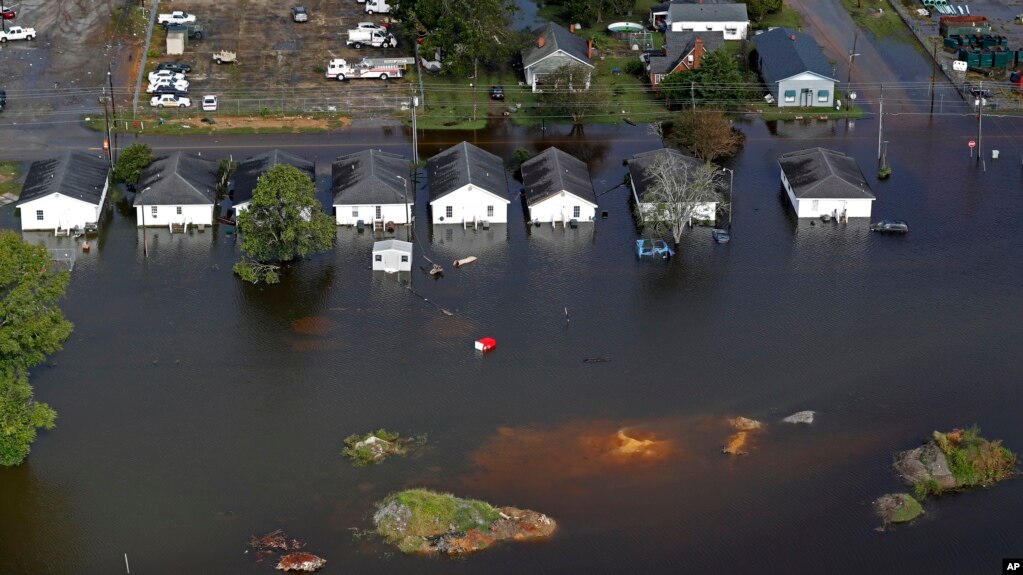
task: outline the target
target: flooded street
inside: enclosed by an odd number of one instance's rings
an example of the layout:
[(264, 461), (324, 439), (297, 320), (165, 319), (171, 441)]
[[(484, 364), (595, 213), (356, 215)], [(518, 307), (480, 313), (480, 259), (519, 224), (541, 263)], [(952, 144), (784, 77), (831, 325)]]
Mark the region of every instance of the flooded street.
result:
[[(899, 143), (889, 150), (894, 176), (876, 186), (875, 218), (904, 217), (913, 229), (905, 238), (870, 234), (864, 221), (843, 226), (795, 221), (781, 196), (775, 159), (781, 153), (819, 144), (853, 154), (870, 175), (877, 138), (871, 124), (822, 126), (743, 124), (747, 147), (735, 161), (735, 227), (731, 244), (715, 245), (704, 227), (691, 230), (673, 262), (637, 261), (624, 188), (622, 158), (659, 146), (641, 126), (591, 126), (583, 130), (500, 127), (482, 133), (429, 135), (419, 151), (425, 157), (463, 136), (506, 158), (515, 147), (540, 148), (554, 142), (588, 161), (605, 219), (576, 230), (525, 227), (520, 203), (511, 204), (512, 223), (487, 230), (429, 229), (421, 190), (417, 252), (440, 262), (475, 254), (480, 261), (435, 281), (416, 270), (410, 278), (416, 292), (455, 314), (447, 318), (391, 278), (368, 271), (372, 235), (341, 228), (335, 250), (294, 267), (278, 287), (251, 287), (231, 275), (238, 244), (223, 228), (184, 236), (151, 229), (147, 261), (132, 219), (115, 206), (92, 253), (80, 254), (64, 308), (77, 327), (66, 348), (32, 376), (38, 397), (59, 410), (58, 429), (40, 436), (26, 465), (0, 472), (0, 572), (115, 573), (127, 552), (134, 571), (148, 573), (270, 571), (243, 552), (248, 536), (283, 527), (331, 562), (326, 569), (368, 573), (516, 573), (524, 571), (705, 572), (742, 568), (753, 557), (798, 573), (892, 571), (962, 573), (1011, 555), (1021, 534), (1015, 511), (1023, 505), (1020, 481), (927, 504), (928, 517), (908, 528), (880, 535), (868, 503), (899, 485), (889, 467), (893, 452), (913, 446), (933, 429), (976, 423), (1012, 448), (1023, 444), (1015, 413), (1023, 263), (1018, 247), (1021, 173), (1015, 158), (989, 163), (986, 173), (946, 141), (953, 135), (969, 136), (971, 119), (941, 118), (939, 127), (909, 117), (892, 119)], [(562, 529), (548, 543), (500, 547), (462, 561), (401, 557), (373, 539), (353, 539), (351, 528), (369, 528), (373, 502), (397, 488), (423, 486), (545, 511)], [(330, 158), (370, 145), (409, 155), (408, 137), (399, 129), (364, 129), (331, 136), (273, 137), (280, 146), (317, 161), (324, 202)], [(381, 426), (430, 436), (429, 447), (416, 457), (356, 470), (340, 456), (344, 436)], [(734, 414), (765, 420), (769, 426), (738, 460), (719, 454)], [(227, 138), (172, 142), (208, 154), (252, 155), (259, 141)], [(623, 459), (614, 455), (618, 430), (659, 445), (656, 457)], [(820, 411), (811, 428), (784, 427), (780, 418), (804, 408)], [(473, 339), (494, 336), (499, 348), (485, 357), (472, 350)], [(48, 244), (68, 241), (37, 233), (28, 239)], [(1009, 158), (1013, 140), (995, 136)], [(6, 207), (3, 227), (17, 225)]]

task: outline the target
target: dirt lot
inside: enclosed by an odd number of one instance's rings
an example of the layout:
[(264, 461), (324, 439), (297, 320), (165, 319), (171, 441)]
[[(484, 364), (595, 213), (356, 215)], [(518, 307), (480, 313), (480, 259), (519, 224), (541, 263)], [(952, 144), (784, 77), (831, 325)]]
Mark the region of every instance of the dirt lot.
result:
[[(355, 0), (310, 0), (303, 3), (310, 15), (308, 23), (295, 23), (291, 17), (291, 3), (267, 0), (192, 0), (188, 2), (162, 2), (158, 11), (184, 10), (197, 16), (197, 20), (204, 28), (202, 39), (190, 41), (183, 56), (173, 57), (162, 55), (156, 61), (179, 59), (193, 64), (189, 92), (196, 102), (204, 94), (219, 94), (221, 112), (274, 114), (284, 112), (392, 113), (407, 100), (410, 87), (405, 80), (380, 81), (372, 79), (337, 82), (323, 77), (329, 58), (342, 58), (355, 62), (365, 56), (406, 56), (409, 46), (388, 49), (368, 48), (357, 50), (346, 47), (347, 30), (360, 21), (381, 22), (385, 15), (368, 16)], [(210, 56), (218, 50), (230, 50), (238, 53), (238, 65), (216, 65)], [(154, 30), (150, 51), (166, 52), (166, 37), (161, 27)], [(151, 59), (147, 67), (156, 66)]]

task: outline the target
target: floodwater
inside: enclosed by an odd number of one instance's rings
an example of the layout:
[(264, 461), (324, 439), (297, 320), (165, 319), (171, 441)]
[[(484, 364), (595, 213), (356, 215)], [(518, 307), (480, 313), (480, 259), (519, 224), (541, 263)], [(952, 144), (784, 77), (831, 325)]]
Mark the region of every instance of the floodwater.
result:
[[(91, 254), (79, 254), (64, 309), (77, 328), (63, 351), (32, 373), (37, 396), (59, 410), (58, 429), (41, 434), (26, 465), (0, 471), (0, 573), (117, 573), (127, 552), (133, 573), (270, 573), (272, 565), (245, 553), (247, 537), (282, 527), (329, 561), (324, 573), (719, 572), (729, 571), (966, 573), (989, 571), (1020, 550), (1023, 481), (926, 503), (927, 515), (911, 526), (880, 534), (869, 502), (900, 487), (890, 468), (893, 452), (913, 446), (933, 430), (975, 424), (1023, 450), (1023, 430), (1018, 423), (1023, 264), (1020, 249), (1021, 176), (1018, 120), (992, 119), (990, 145), (1002, 148), (1002, 158), (980, 169), (961, 144), (976, 126), (971, 118), (896, 116), (890, 121), (892, 178), (875, 186), (875, 218), (905, 218), (912, 230), (905, 238), (870, 234), (864, 221), (841, 225), (795, 220), (781, 197), (775, 157), (788, 151), (821, 144), (855, 155), (869, 177), (876, 158), (876, 121), (772, 125), (745, 123), (746, 148), (734, 161), (736, 210), (732, 243), (715, 245), (707, 228), (693, 228), (673, 261), (637, 261), (631, 248), (637, 232), (629, 217), (622, 158), (659, 146), (642, 126), (524, 129), (500, 126), (476, 133), (429, 136), (420, 146), (424, 158), (463, 136), (506, 158), (516, 146), (538, 150), (554, 143), (587, 160), (606, 220), (572, 230), (526, 227), (518, 199), (510, 205), (511, 224), (480, 231), (427, 227), (424, 191), (419, 193), (416, 262), (425, 254), (449, 268), (439, 281), (417, 270), (403, 279), (369, 271), (372, 234), (339, 229), (336, 249), (290, 269), (279, 286), (244, 285), (229, 271), (239, 248), (223, 227), (185, 235), (149, 230), (147, 260), (130, 211), (111, 207)], [(393, 490), (420, 485), (549, 513), (561, 526), (554, 539), (536, 544), (506, 544), (460, 561), (402, 556), (372, 538), (354, 538), (352, 529), (370, 528), (374, 502)], [(409, 154), (408, 135), (394, 129), (360, 129), (329, 136), (276, 137), (277, 144), (318, 161), (323, 200), (330, 158), (368, 145)], [(345, 435), (381, 427), (429, 435), (429, 446), (415, 456), (366, 469), (353, 469), (340, 455)], [(751, 437), (746, 457), (730, 458), (718, 453), (730, 432), (723, 418), (739, 415), (764, 420), (768, 429)], [(803, 408), (820, 412), (812, 428), (787, 427), (778, 420)], [(251, 139), (224, 137), (219, 154), (252, 155)], [(494, 336), (498, 348), (485, 356), (472, 350), (473, 339)], [(159, 140), (212, 154), (209, 140)], [(452, 270), (452, 259), (478, 255), (474, 265)], [(31, 242), (68, 244), (45, 234), (25, 234)], [(9, 207), (0, 223), (16, 226)]]

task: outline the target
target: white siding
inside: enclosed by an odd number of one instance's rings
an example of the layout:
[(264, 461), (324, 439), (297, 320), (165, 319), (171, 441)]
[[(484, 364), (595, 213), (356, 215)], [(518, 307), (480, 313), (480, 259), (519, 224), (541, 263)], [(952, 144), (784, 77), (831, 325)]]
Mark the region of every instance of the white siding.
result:
[(844, 213), (848, 218), (870, 218), (871, 214), (873, 199), (797, 199), (783, 171), (781, 172), (781, 179), (787, 196), (798, 218), (815, 218), (825, 214), (830, 215), (840, 216)]
[[(530, 221), (539, 221), (544, 223), (555, 222), (566, 222), (573, 219), (583, 222), (590, 222), (595, 218), (596, 206), (572, 194), (562, 192), (528, 208)], [(575, 216), (575, 207), (579, 207), (579, 215)]]
[[(59, 194), (50, 195), (26, 202), (20, 206), (22, 231), (39, 230), (70, 229), (76, 226), (83, 227), (87, 223), (97, 223), (101, 214), (102, 199), (100, 205), (95, 205)], [(106, 186), (101, 197), (105, 200)], [(41, 210), (42, 220), (38, 215)]]
[[(717, 202), (703, 202), (696, 206), (693, 215), (693, 220), (707, 220), (716, 221)], [(644, 218), (647, 219), (655, 208), (654, 204), (650, 203), (645, 203), (639, 202), (638, 196), (635, 189), (635, 185), (632, 183), (632, 192), (634, 201)]]
[[(375, 271), (384, 271), (388, 273), (392, 273), (402, 271), (411, 271), (412, 261), (412, 254), (398, 250), (391, 249), (377, 251), (373, 253), (372, 269)], [(406, 261), (401, 261), (404, 255)]]
[[(145, 212), (144, 217), (145, 227), (154, 227), (167, 226), (172, 223), (176, 224), (207, 225), (213, 225), (213, 205), (185, 205), (181, 206), (161, 205), (152, 205), (148, 204), (144, 206)], [(143, 206), (137, 204), (136, 208), (137, 226), (143, 226)], [(153, 211), (156, 207), (155, 217)], [(181, 214), (177, 213), (180, 208)]]
[[(335, 213), (337, 225), (347, 225), (352, 226), (356, 225), (358, 220), (362, 220), (365, 224), (370, 225), (375, 219), (377, 205), (381, 208), (381, 221), (386, 222), (393, 222), (400, 225), (408, 223), (408, 215), (415, 212), (413, 203), (409, 202), (408, 207), (404, 204), (379, 204), (368, 205), (334, 204)], [(352, 212), (357, 210), (357, 215)]]
[[(507, 223), (507, 207), (510, 202), (470, 184), (456, 190), (436, 200), (431, 202), (432, 214), (432, 224), (456, 224), (460, 225), (464, 222), (470, 223), (474, 221), (487, 221), (491, 223)], [(447, 207), (451, 208), (451, 217), (447, 216)], [(488, 214), (488, 209), (493, 206), (493, 215)]]
[(670, 30), (677, 32), (685, 31), (706, 32), (708, 31), (721, 32), (725, 40), (741, 40), (747, 37), (749, 22), (690, 22), (680, 21), (680, 22), (670, 22)]

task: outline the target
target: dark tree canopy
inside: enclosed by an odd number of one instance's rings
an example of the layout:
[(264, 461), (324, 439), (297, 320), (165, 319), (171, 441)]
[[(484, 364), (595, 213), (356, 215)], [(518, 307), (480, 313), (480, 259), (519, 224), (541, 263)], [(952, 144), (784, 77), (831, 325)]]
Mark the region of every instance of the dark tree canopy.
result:
[(519, 49), (512, 31), (512, 18), (517, 8), (515, 0), (401, 0), (396, 11), (396, 18), (414, 31), (422, 40), (422, 55), (431, 57), (435, 49), (441, 49), (443, 69), (446, 73), (465, 75), (473, 72), (477, 63), (483, 64), (503, 62)]
[(574, 124), (582, 124), (586, 116), (606, 115), (613, 95), (607, 86), (593, 85), (588, 86), (592, 70), (579, 64), (567, 64), (542, 78), (542, 90), (536, 94), (537, 102), (542, 105), (541, 113), (552, 113), (570, 117)]
[(151, 149), (146, 143), (136, 142), (127, 147), (121, 151), (114, 166), (112, 178), (114, 182), (122, 182), (130, 184), (136, 184), (142, 171), (154, 161), (154, 157)]
[(755, 85), (740, 69), (736, 61), (728, 52), (720, 50), (704, 55), (700, 62), (700, 67), (694, 70), (669, 74), (659, 83), (660, 94), (672, 104), (688, 105), (695, 100), (696, 106), (706, 106), (714, 108), (737, 108), (742, 106), (748, 99)]

